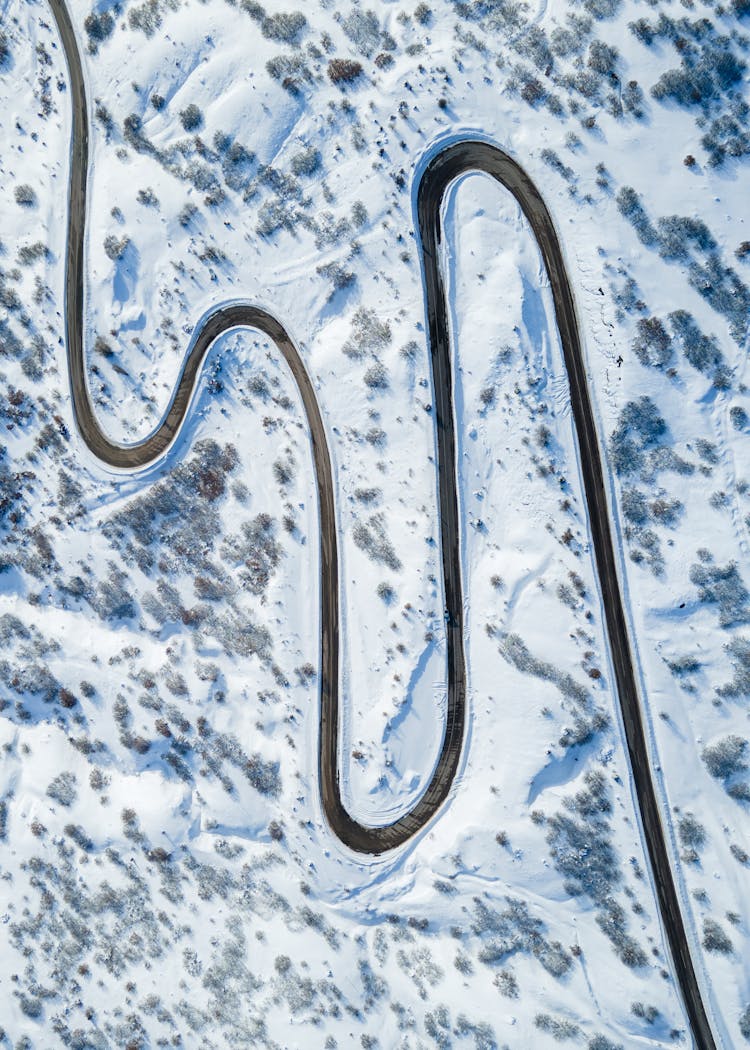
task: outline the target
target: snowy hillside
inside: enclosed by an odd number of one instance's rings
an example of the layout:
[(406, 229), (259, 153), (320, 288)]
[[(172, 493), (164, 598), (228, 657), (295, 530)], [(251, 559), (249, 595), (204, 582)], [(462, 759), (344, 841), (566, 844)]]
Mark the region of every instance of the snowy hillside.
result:
[[(318, 788), (320, 615), (318, 507), (309, 435), (296, 386), (274, 347), (251, 330), (221, 336), (210, 353), (190, 416), (166, 459), (129, 474), (101, 466), (78, 435), (71, 409), (63, 327), (71, 116), (69, 76), (54, 20), (45, 0), (0, 0), (0, 383), (0, 1026), (2, 1047), (512, 1048), (583, 1047), (587, 1050), (691, 1045), (647, 862), (614, 683), (560, 342), (540, 250), (511, 195), (479, 173), (458, 181), (443, 209), (442, 263), (450, 298), (469, 695), (467, 742), (450, 799), (433, 822), (402, 849), (371, 858), (347, 850), (325, 824)], [(381, 826), (407, 810), (428, 783), (441, 746), (446, 702), (446, 653), (431, 384), (415, 205), (416, 178), (441, 145), (470, 136), (494, 142), (519, 161), (540, 189), (557, 227), (579, 313), (657, 784), (692, 954), (719, 1046), (750, 1045), (750, 451), (749, 338), (750, 4), (745, 0), (428, 0), (298, 1), (198, 0), (70, 1), (91, 107), (85, 346), (91, 390), (105, 431), (120, 442), (146, 437), (166, 411), (193, 329), (216, 304), (247, 298), (278, 316), (299, 347), (321, 405), (334, 471), (341, 587), (342, 790), (356, 819)]]

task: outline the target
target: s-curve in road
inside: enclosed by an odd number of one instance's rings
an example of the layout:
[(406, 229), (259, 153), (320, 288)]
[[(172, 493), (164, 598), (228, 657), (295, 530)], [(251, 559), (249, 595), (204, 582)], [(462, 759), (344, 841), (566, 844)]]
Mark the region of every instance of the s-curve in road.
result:
[(87, 383), (84, 348), (84, 253), (88, 164), (88, 116), (84, 77), (75, 32), (64, 0), (49, 0), (62, 40), (69, 70), (72, 101), (71, 165), (69, 179), (65, 304), (66, 347), (73, 411), (78, 431), (90, 451), (105, 464), (121, 470), (134, 470), (153, 464), (170, 449), (188, 413), (204, 359), (213, 342), (224, 332), (241, 327), (257, 329), (273, 341), (286, 361), (299, 390), (309, 426), (319, 504), (321, 653), (320, 663), (319, 783), (324, 813), (332, 831), (350, 848), (361, 853), (379, 854), (402, 845), (429, 822), (446, 799), (458, 767), (464, 737), (466, 677), (463, 644), (463, 608), (458, 547), (459, 540), (453, 420), (447, 340), (435, 381), (442, 390), (438, 409), (440, 498), (447, 621), (447, 718), (441, 751), (427, 788), (411, 810), (389, 825), (373, 827), (355, 821), (341, 801), (339, 758), (339, 573), (333, 478), (326, 432), (311, 379), (294, 343), (279, 320), (253, 304), (235, 302), (217, 307), (199, 325), (190, 345), (169, 406), (159, 426), (143, 441), (125, 446), (112, 441), (99, 425)]
[(410, 811), (389, 825), (373, 827), (359, 823), (346, 810), (341, 799), (339, 759), (339, 578), (333, 478), (326, 434), (313, 385), (298, 351), (282, 324), (272, 315), (248, 302), (220, 305), (202, 321), (191, 342), (171, 401), (159, 426), (142, 442), (123, 446), (110, 440), (97, 421), (87, 383), (84, 350), (84, 254), (89, 127), (85, 86), (76, 36), (64, 0), (50, 0), (66, 54), (72, 97), (72, 134), (69, 185), (65, 320), (68, 365), (74, 416), (81, 438), (96, 457), (113, 468), (131, 471), (154, 463), (170, 449), (188, 413), (203, 362), (212, 343), (223, 333), (242, 326), (256, 329), (272, 340), (284, 357), (297, 384), (309, 426), (318, 495), (320, 527), (320, 612), (321, 618), (319, 780), (324, 813), (333, 832), (355, 852), (379, 854), (403, 844), (432, 819), (448, 796), (460, 762), (466, 715), (466, 680), (450, 335), (438, 249), (442, 234), (440, 218), (442, 200), (457, 178), (469, 172), (486, 172), (515, 195), (538, 240), (551, 285), (569, 383), (596, 559), (605, 608), (608, 633), (629, 754), (656, 891), (677, 977), (697, 1048), (712, 1050), (715, 1046), (689, 950), (648, 759), (640, 699), (618, 579), (600, 455), (573, 298), (554, 225), (538, 191), (519, 165), (496, 147), (477, 141), (463, 141), (439, 151), (422, 174), (417, 191), (418, 222), (422, 248), (437, 440), (438, 487), (447, 645), (447, 712), (442, 747), (429, 784)]

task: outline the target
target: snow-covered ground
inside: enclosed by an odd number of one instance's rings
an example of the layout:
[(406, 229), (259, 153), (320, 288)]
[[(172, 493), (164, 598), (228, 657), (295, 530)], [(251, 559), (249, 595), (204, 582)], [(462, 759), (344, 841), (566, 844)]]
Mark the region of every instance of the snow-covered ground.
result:
[[(451, 298), (469, 679), (469, 725), (461, 774), (440, 817), (403, 850), (372, 860), (348, 853), (324, 825), (317, 789), (318, 523), (310, 446), (294, 385), (274, 351), (252, 332), (226, 335), (211, 352), (194, 411), (166, 465), (130, 478), (103, 470), (76, 435), (68, 395), (62, 321), (70, 111), (62, 50), (45, 3), (0, 0), (1, 251), (0, 664), (0, 917), (0, 1023), (9, 1046), (513, 1047), (689, 1045), (648, 872), (619, 721), (551, 295), (536, 245), (510, 196), (483, 175), (463, 178), (445, 202), (444, 266)], [(384, 824), (418, 798), (438, 755), (446, 694), (433, 422), (414, 202), (414, 174), (443, 142), (481, 134), (516, 156), (539, 186), (559, 230), (581, 319), (655, 767), (695, 960), (724, 1047), (750, 1040), (748, 718), (750, 694), (748, 292), (746, 112), (749, 23), (743, 2), (560, 1), (301, 4), (155, 1), (96, 7), (72, 3), (92, 109), (86, 308), (89, 377), (107, 433), (131, 441), (154, 428), (166, 406), (193, 326), (215, 304), (242, 296), (272, 309), (297, 341), (315, 383), (332, 451), (340, 535), (344, 799), (358, 819)], [(361, 63), (351, 83), (332, 81), (336, 59)]]

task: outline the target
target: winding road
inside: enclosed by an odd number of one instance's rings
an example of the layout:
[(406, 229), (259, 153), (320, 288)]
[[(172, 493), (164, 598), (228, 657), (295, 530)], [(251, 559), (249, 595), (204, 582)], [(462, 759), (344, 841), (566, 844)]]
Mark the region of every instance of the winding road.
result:
[(333, 476), (326, 433), (313, 385), (297, 349), (278, 318), (248, 302), (219, 306), (202, 321), (191, 342), (170, 403), (160, 425), (145, 440), (126, 446), (110, 441), (97, 420), (87, 381), (84, 351), (84, 257), (89, 124), (85, 84), (75, 32), (64, 0), (49, 0), (66, 54), (72, 97), (72, 129), (69, 184), (65, 303), (66, 347), (74, 417), (82, 439), (94, 455), (113, 468), (132, 470), (152, 464), (170, 448), (188, 413), (205, 356), (217, 336), (242, 326), (260, 331), (276, 344), (297, 383), (310, 431), (319, 505), (321, 618), (319, 779), (323, 810), (333, 832), (353, 851), (377, 855), (404, 844), (433, 818), (449, 794), (461, 759), (466, 715), (466, 676), (453, 396), (450, 337), (445, 293), (439, 259), (441, 205), (454, 180), (469, 172), (483, 172), (493, 177), (516, 198), (538, 241), (551, 286), (567, 372), (609, 642), (631, 766), (656, 893), (678, 983), (698, 1050), (712, 1050), (716, 1047), (691, 957), (649, 763), (638, 685), (620, 589), (602, 465), (574, 302), (556, 230), (538, 190), (517, 163), (495, 146), (479, 141), (461, 141), (441, 150), (426, 167), (417, 186), (417, 209), (424, 275), (436, 427), (441, 545), (446, 618), (448, 691), (446, 725), (440, 754), (428, 786), (410, 811), (386, 826), (361, 825), (346, 810), (341, 799), (339, 767), (339, 576)]

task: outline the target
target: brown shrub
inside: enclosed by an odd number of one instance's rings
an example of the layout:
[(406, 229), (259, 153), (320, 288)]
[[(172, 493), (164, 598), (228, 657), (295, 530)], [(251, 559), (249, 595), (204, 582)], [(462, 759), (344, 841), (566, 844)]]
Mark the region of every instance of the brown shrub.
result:
[(330, 61), (328, 67), (328, 76), (334, 84), (346, 83), (350, 83), (356, 80), (363, 72), (363, 67), (358, 61), (337, 58)]

